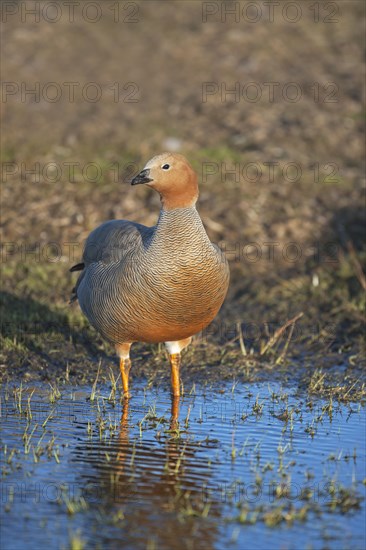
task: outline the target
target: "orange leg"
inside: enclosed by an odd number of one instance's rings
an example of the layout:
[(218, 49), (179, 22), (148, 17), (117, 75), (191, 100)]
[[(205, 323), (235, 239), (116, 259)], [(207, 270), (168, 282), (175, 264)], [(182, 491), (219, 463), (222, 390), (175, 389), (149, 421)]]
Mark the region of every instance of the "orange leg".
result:
[(173, 353), (175, 354), (170, 354), (171, 372), (171, 378), (172, 392), (174, 396), (180, 396), (180, 378), (179, 374), (180, 366), (180, 353)]
[(120, 369), (123, 387), (124, 397), (128, 398), (130, 397), (129, 388), (129, 373), (131, 366), (131, 362), (129, 358), (122, 358), (121, 356), (120, 361)]

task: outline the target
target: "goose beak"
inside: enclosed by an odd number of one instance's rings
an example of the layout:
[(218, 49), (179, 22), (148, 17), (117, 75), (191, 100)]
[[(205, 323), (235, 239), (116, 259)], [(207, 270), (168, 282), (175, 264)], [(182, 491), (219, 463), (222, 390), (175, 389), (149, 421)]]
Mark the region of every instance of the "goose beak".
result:
[(131, 184), (131, 185), (144, 184), (153, 181), (153, 179), (149, 177), (150, 170), (148, 169), (144, 169), (132, 179)]

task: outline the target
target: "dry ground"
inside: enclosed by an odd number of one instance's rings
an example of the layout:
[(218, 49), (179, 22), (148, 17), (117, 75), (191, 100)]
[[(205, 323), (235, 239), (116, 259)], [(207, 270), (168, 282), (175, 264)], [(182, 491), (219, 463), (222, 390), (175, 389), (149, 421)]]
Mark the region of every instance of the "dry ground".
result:
[[(231, 263), (232, 280), (229, 295), (218, 319), (185, 355), (184, 380), (207, 375), (207, 365), (213, 378), (234, 375), (247, 379), (267, 373), (287, 378), (300, 371), (300, 379), (317, 381), (325, 371), (340, 395), (362, 375), (365, 276), (361, 268), (366, 258), (364, 239), (364, 174), (363, 153), (364, 3), (351, 0), (332, 3), (334, 15), (326, 2), (318, 2), (319, 22), (308, 1), (296, 2), (303, 12), (297, 23), (286, 20), (283, 1), (270, 22), (264, 3), (255, 2), (262, 15), (256, 23), (248, 21), (256, 16), (241, 2), (238, 22), (229, 16), (221, 22), (221, 10), (238, 3), (212, 3), (220, 11), (203, 21), (204, 2), (147, 2), (120, 3), (119, 23), (109, 1), (100, 2), (101, 19), (94, 23), (82, 18), (83, 1), (75, 12), (75, 22), (70, 22), (64, 7), (61, 18), (54, 23), (47, 21), (58, 13), (42, 11), (39, 22), (21, 13), (25, 3), (17, 3), (18, 13), (7, 16), (2, 25), (3, 116), (2, 259), (3, 274), (2, 369), (6, 378), (46, 379), (61, 378), (83, 380), (95, 376), (99, 360), (113, 366), (113, 353), (89, 327), (77, 308), (66, 304), (75, 278), (67, 269), (81, 257), (83, 240), (96, 225), (109, 218), (128, 218), (150, 225), (156, 221), (159, 199), (147, 189), (129, 187), (125, 181), (151, 156), (166, 149), (177, 149), (189, 158), (202, 179), (199, 209), (211, 239), (222, 244)], [(165, 381), (168, 365), (157, 349), (141, 345), (134, 351), (134, 372)], [(275, 331), (301, 311), (303, 316), (281, 334)], [(239, 85), (239, 94), (224, 94)], [(34, 87), (35, 95), (24, 93)]]

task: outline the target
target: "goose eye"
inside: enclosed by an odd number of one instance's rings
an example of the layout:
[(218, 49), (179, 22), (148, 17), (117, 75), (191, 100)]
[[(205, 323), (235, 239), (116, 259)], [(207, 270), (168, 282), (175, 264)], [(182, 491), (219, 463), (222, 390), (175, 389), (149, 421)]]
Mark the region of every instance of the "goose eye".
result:
[(168, 170), (170, 167), (170, 165), (168, 164), (164, 164), (162, 167), (163, 170)]

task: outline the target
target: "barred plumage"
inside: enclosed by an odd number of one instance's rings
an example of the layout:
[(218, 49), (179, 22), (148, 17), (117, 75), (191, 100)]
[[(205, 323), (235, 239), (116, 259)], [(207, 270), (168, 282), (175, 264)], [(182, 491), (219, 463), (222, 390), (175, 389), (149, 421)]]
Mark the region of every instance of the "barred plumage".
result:
[[(146, 180), (160, 192), (163, 206), (156, 226), (150, 228), (133, 222), (122, 220), (108, 221), (97, 228), (88, 237), (83, 256), (84, 268), (77, 282), (75, 292), (82, 310), (91, 323), (105, 339), (124, 350), (135, 341), (177, 343), (179, 351), (190, 342), (190, 337), (206, 327), (216, 315), (223, 302), (227, 291), (229, 278), (228, 264), (222, 252), (210, 242), (195, 206), (198, 193), (195, 174), (183, 157), (167, 153), (151, 160), (133, 183), (140, 183), (138, 178)], [(188, 168), (188, 175), (180, 186), (179, 179), (180, 171)], [(172, 166), (171, 174), (161, 174), (162, 166)]]

